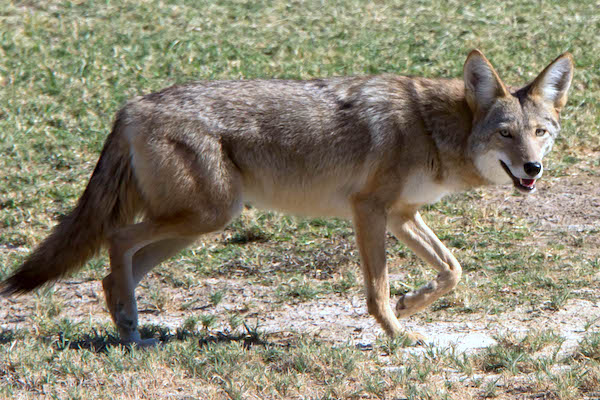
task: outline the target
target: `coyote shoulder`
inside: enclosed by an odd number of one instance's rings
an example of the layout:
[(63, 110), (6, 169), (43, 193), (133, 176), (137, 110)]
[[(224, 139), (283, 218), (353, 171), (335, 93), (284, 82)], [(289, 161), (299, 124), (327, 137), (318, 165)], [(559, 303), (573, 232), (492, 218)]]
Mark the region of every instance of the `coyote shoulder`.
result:
[[(366, 289), (368, 310), (390, 336), (405, 333), (397, 318), (415, 314), (455, 287), (461, 276), (461, 265), (420, 218), (418, 207), (435, 202), (447, 194), (484, 185), (512, 182), (520, 192), (533, 192), (543, 171), (542, 161), (559, 132), (559, 112), (565, 104), (573, 73), (572, 57), (566, 52), (555, 60), (533, 81), (518, 90), (506, 86), (483, 54), (474, 49), (465, 61), (463, 79), (426, 79), (389, 75), (306, 80), (258, 80), (197, 82), (170, 88), (131, 100), (119, 112), (93, 174), (75, 209), (68, 215), (3, 284), (3, 294), (25, 293), (77, 269), (104, 246), (110, 253), (111, 273), (102, 281), (107, 305), (123, 341), (147, 345), (153, 341), (140, 339), (134, 289), (147, 272), (206, 233), (221, 229), (240, 213), (245, 204), (299, 214), (346, 217), (353, 219)], [(387, 229), (439, 272), (436, 278), (421, 288), (400, 297), (394, 310), (391, 306), (385, 252)], [(416, 341), (419, 335), (407, 333)]]

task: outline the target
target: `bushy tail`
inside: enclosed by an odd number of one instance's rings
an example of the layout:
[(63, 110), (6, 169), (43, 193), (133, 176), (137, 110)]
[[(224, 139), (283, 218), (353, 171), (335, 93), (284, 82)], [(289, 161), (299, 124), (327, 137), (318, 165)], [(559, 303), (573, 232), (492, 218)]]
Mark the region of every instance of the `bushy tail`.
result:
[(75, 209), (61, 220), (51, 233), (29, 256), (16, 272), (2, 283), (0, 290), (3, 295), (19, 294), (31, 291), (47, 282), (58, 279), (79, 268), (90, 258), (98, 252), (106, 241), (106, 236), (116, 227), (131, 223), (139, 209), (139, 196), (134, 181), (128, 146), (122, 134), (123, 124), (121, 114), (116, 120), (112, 131), (105, 144), (98, 162), (88, 184)]

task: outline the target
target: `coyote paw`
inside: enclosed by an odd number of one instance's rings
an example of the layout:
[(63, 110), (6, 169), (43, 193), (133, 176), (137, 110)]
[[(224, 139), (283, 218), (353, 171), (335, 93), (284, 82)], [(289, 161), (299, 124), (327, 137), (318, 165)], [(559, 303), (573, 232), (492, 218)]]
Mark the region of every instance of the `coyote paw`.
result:
[(123, 344), (129, 346), (135, 346), (139, 348), (145, 348), (156, 347), (160, 342), (160, 340), (154, 338), (150, 338), (148, 339), (126, 340), (121, 341)]
[(396, 304), (396, 316), (399, 318), (403, 318), (407, 317), (411, 315), (416, 311), (415, 307), (412, 307), (406, 304), (407, 302), (406, 294), (403, 294), (398, 300)]
[(407, 345), (412, 346), (422, 346), (426, 344), (426, 340), (427, 340), (426, 336), (423, 335), (417, 332), (406, 331), (402, 336), (406, 339)]
[(150, 338), (146, 339), (142, 339), (139, 341), (135, 342), (135, 345), (138, 347), (144, 348), (151, 347), (156, 347), (160, 342), (160, 340), (153, 338)]
[(136, 329), (123, 329), (123, 327), (120, 327), (119, 332), (120, 340), (121, 344), (128, 346), (135, 346), (140, 348), (144, 348), (153, 347), (159, 344), (160, 340), (154, 338), (142, 339), (138, 330)]

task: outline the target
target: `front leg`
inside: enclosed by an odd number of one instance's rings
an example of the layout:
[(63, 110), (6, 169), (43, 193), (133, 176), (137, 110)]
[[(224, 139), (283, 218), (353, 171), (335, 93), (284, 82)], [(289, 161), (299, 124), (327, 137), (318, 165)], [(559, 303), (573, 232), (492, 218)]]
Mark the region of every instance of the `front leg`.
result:
[(404, 332), (390, 305), (390, 292), (385, 250), (386, 216), (384, 207), (372, 200), (354, 199), (352, 203), (353, 209), (353, 217), (356, 233), (356, 239), (362, 261), (361, 265), (363, 273), (366, 290), (368, 311), (379, 323), (387, 334), (393, 337), (404, 335), (413, 343), (422, 342), (423, 337), (414, 333)]
[(438, 276), (427, 284), (412, 292), (407, 293), (400, 298), (396, 305), (396, 312), (398, 317), (407, 317), (425, 308), (439, 298), (452, 290), (459, 282), (462, 270), (457, 260), (424, 222), (418, 211), (408, 213), (394, 212), (390, 213), (388, 225), (393, 234), (404, 243), (422, 259), (439, 271)]

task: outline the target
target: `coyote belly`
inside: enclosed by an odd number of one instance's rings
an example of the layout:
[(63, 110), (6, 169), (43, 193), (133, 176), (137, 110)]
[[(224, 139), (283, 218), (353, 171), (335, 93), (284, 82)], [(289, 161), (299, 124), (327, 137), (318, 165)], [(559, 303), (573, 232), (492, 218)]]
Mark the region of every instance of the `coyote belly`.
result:
[[(346, 217), (353, 220), (364, 279), (368, 309), (388, 335), (408, 334), (416, 343), (420, 335), (404, 332), (398, 319), (423, 309), (455, 287), (462, 273), (460, 264), (421, 219), (418, 209), (450, 193), (479, 186), (512, 182), (520, 192), (532, 193), (543, 172), (542, 161), (560, 130), (559, 112), (565, 105), (574, 69), (571, 55), (563, 54), (546, 67), (534, 81), (516, 90), (505, 85), (483, 54), (474, 49), (465, 62), (462, 79), (426, 79), (390, 75), (320, 79), (305, 81), (265, 80), (196, 82), (171, 88), (131, 100), (119, 113), (86, 189), (73, 210), (2, 285), (4, 295), (27, 292), (76, 270), (103, 247), (109, 249), (111, 272), (102, 282), (108, 307), (122, 340), (148, 346), (154, 341), (140, 339), (134, 289), (150, 269), (191, 244), (203, 234), (221, 229), (240, 213), (245, 203), (297, 214)], [(436, 278), (423, 287), (403, 295), (392, 309), (385, 255), (385, 231), (389, 231), (439, 272)]]

